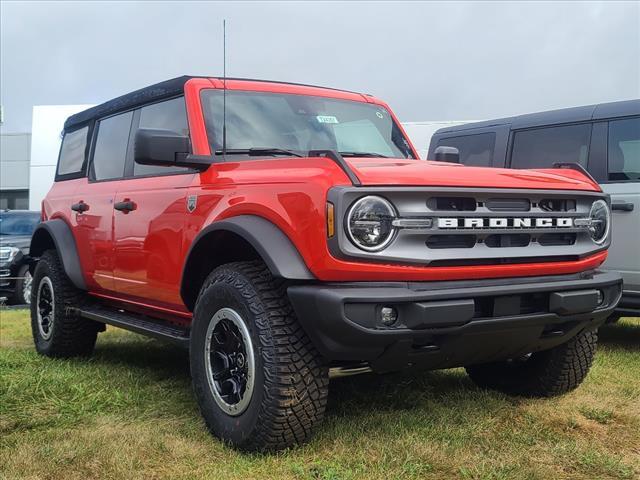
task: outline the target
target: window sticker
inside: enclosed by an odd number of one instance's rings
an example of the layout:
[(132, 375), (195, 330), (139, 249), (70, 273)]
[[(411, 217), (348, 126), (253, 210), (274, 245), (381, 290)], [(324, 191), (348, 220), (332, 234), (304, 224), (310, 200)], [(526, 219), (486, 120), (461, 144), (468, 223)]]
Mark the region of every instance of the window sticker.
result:
[(333, 116), (321, 115), (317, 115), (316, 118), (319, 123), (336, 124), (340, 123), (339, 122), (337, 118), (338, 117)]

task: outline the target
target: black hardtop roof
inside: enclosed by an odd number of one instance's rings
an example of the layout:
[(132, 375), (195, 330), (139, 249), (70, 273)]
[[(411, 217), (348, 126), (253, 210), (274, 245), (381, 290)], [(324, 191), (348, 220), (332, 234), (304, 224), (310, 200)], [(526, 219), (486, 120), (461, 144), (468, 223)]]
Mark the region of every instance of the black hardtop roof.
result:
[(540, 126), (560, 124), (620, 117), (640, 115), (640, 99), (629, 100), (569, 108), (539, 112), (478, 122), (469, 123), (461, 125), (441, 128), (434, 134), (441, 134), (490, 127), (509, 125), (514, 129), (528, 128)]
[[(64, 124), (65, 131), (72, 130), (93, 120), (113, 114), (122, 111), (134, 108), (151, 102), (177, 96), (183, 93), (185, 83), (192, 78), (217, 78), (222, 80), (222, 77), (196, 76), (191, 76), (185, 75), (168, 80), (145, 87), (107, 101), (101, 104), (80, 112), (69, 117)], [(344, 90), (306, 84), (266, 80), (227, 77), (227, 80), (237, 80), (274, 83), (322, 88), (327, 90), (348, 91)]]

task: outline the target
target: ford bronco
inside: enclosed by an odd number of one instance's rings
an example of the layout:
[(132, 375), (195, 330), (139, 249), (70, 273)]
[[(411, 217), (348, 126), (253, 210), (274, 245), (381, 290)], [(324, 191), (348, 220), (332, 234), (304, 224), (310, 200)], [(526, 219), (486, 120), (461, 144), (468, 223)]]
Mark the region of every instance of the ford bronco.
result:
[(572, 390), (585, 379), (595, 353), (598, 328), (615, 308), (621, 293), (620, 274), (597, 270), (606, 258), (611, 235), (609, 199), (592, 179), (575, 169), (521, 170), (477, 168), (421, 160), (388, 105), (369, 95), (304, 85), (237, 79), (181, 77), (130, 93), (69, 117), (65, 123), (55, 182), (42, 204), (42, 219), (31, 240), (31, 255), (38, 258), (33, 271), (31, 319), (36, 351), (55, 358), (90, 354), (106, 324), (175, 342), (188, 348), (195, 395), (208, 429), (226, 442), (245, 450), (277, 450), (306, 441), (325, 413), (330, 373), (393, 372), (407, 367), (437, 369), (463, 366), (477, 385), (518, 395), (551, 396)]

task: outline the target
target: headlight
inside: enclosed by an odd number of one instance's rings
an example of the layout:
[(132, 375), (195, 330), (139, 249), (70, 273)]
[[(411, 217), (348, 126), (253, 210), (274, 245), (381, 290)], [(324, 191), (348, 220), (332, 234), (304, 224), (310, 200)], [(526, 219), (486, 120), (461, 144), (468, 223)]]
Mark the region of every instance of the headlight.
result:
[(393, 222), (397, 216), (394, 207), (386, 199), (376, 196), (366, 196), (355, 202), (350, 209), (347, 216), (347, 223), (346, 227), (349, 238), (357, 247), (367, 251), (376, 251), (384, 249), (393, 239), (396, 231)]
[(588, 227), (591, 237), (595, 243), (602, 244), (608, 238), (610, 227), (610, 211), (607, 203), (603, 200), (596, 200), (592, 205), (589, 216), (591, 220), (591, 225)]
[(20, 250), (19, 248), (11, 246), (12, 247), (0, 247), (0, 259), (1, 261), (10, 262), (13, 260)]

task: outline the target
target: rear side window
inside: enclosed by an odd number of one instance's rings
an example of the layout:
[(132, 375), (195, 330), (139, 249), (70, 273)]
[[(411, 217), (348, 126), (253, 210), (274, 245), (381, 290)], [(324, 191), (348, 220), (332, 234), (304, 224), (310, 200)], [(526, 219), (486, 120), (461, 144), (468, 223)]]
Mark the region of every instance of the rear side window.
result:
[(640, 181), (640, 118), (627, 119), (614, 121), (609, 122), (608, 149), (608, 179), (611, 181)]
[[(140, 111), (140, 115), (139, 128), (160, 129), (167, 130), (187, 136), (189, 135), (185, 102), (183, 97), (179, 97), (174, 99), (149, 105), (144, 107)], [(142, 165), (134, 162), (134, 176), (155, 175), (160, 175), (169, 173), (190, 172), (189, 169), (181, 167), (166, 167)]]
[(511, 159), (511, 167), (520, 169), (533, 168), (552, 168), (554, 163), (563, 162), (578, 163), (586, 168), (589, 150), (591, 131), (591, 124), (561, 126), (518, 131), (514, 135)]
[(481, 166), (486, 167), (492, 165), (496, 137), (495, 133), (483, 133), (478, 134), (445, 138), (439, 139), (438, 146), (448, 146), (457, 148), (460, 155), (460, 163), (465, 165), (474, 166)]
[(88, 127), (85, 127), (65, 134), (63, 138), (59, 158), (57, 175), (61, 176), (79, 173), (82, 171), (84, 165), (86, 148), (87, 144)]
[(95, 147), (93, 155), (92, 169), (93, 179), (98, 180), (116, 179), (123, 177), (129, 137), (133, 112), (129, 112), (110, 117), (100, 121), (98, 125), (98, 129)]

